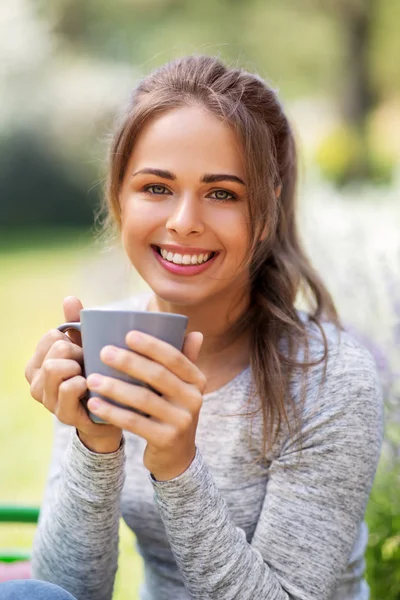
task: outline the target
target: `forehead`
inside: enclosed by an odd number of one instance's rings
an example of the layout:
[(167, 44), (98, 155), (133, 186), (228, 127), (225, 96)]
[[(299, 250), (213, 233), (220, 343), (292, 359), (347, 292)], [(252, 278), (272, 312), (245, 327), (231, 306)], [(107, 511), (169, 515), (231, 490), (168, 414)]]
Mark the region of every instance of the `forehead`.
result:
[(179, 171), (187, 173), (229, 173), (244, 177), (243, 153), (239, 140), (231, 127), (221, 119), (200, 107), (183, 107), (168, 111), (159, 116), (153, 118), (146, 124), (137, 137), (129, 162), (129, 170), (152, 166), (162, 167), (170, 170), (179, 175)]

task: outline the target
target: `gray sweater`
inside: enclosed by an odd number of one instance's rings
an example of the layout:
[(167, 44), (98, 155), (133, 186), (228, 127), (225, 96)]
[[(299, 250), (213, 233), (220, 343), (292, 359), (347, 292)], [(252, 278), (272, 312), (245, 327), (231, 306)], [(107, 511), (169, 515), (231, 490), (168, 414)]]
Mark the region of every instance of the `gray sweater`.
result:
[[(118, 530), (120, 515), (136, 535), (138, 549), (144, 559), (145, 579), (141, 592), (141, 600), (185, 600), (189, 599), (244, 600), (367, 600), (370, 591), (363, 577), (365, 568), (364, 553), (368, 536), (364, 515), (380, 453), (383, 431), (383, 406), (375, 365), (369, 353), (345, 332), (339, 334), (333, 326), (325, 325), (330, 353), (325, 383), (321, 385), (322, 366), (313, 367), (309, 376), (306, 401), (301, 411), (303, 450), (299, 453), (299, 436), (291, 437), (285, 427), (264, 460), (258, 460), (262, 439), (262, 415), (244, 416), (252, 408), (247, 403), (251, 380), (250, 366), (217, 391), (205, 394), (196, 436), (197, 454), (187, 471), (175, 479), (165, 482), (155, 482), (142, 464), (145, 440), (126, 432), (120, 450), (111, 454), (93, 454), (80, 441), (74, 429), (56, 422), (53, 458), (35, 539), (32, 559), (34, 576), (61, 585), (79, 600), (111, 600), (118, 557)], [(145, 310), (149, 296), (145, 293), (129, 300), (129, 307)], [(294, 398), (299, 400), (300, 377), (292, 382)], [(316, 340), (312, 345), (314, 357), (322, 350)]]

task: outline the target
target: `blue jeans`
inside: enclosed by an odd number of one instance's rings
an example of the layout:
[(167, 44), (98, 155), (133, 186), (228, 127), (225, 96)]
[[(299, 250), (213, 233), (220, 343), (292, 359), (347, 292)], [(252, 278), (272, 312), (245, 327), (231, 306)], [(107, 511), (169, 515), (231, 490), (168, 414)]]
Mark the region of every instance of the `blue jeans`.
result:
[(31, 579), (27, 580), (16, 580), (8, 581), (4, 583), (0, 583), (0, 600), (76, 600), (71, 594), (60, 587), (51, 583)]

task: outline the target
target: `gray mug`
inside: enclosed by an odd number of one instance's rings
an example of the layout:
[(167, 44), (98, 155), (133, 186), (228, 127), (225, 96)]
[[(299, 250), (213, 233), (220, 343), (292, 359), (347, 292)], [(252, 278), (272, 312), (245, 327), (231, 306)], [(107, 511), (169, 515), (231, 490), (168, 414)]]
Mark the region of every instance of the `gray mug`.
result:
[[(74, 322), (64, 323), (56, 328), (62, 332), (72, 329), (80, 332), (82, 336), (82, 343), (84, 359), (84, 374), (85, 378), (92, 373), (97, 373), (149, 388), (156, 392), (151, 386), (106, 365), (100, 360), (100, 350), (107, 345), (112, 345), (130, 350), (125, 343), (126, 334), (133, 329), (153, 336), (168, 343), (178, 349), (182, 349), (188, 317), (178, 314), (155, 312), (93, 308), (80, 310), (80, 322)], [(87, 395), (82, 401), (93, 423), (105, 423), (104, 420), (90, 412), (87, 407), (87, 402), (90, 397), (97, 396), (113, 404), (134, 412), (142, 412), (123, 405), (111, 399), (95, 393), (89, 390)]]

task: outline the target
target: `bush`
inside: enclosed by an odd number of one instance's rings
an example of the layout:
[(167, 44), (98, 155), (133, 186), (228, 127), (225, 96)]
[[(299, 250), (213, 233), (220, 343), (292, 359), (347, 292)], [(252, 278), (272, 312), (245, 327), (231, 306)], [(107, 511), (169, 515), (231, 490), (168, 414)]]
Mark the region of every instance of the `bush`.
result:
[(90, 193), (81, 179), (72, 177), (64, 164), (47, 144), (33, 135), (20, 134), (7, 140), (0, 140), (0, 159), (2, 166), (0, 173), (0, 199), (1, 203), (0, 220), (0, 228), (29, 227), (61, 225), (67, 226), (90, 225), (93, 221), (93, 208), (97, 201), (97, 190)]
[(371, 592), (371, 600), (398, 600), (400, 596), (400, 499), (399, 491), (400, 487), (400, 464), (398, 463), (390, 467), (382, 461), (372, 490), (366, 513), (366, 518), (369, 528), (369, 539), (366, 553), (367, 569), (367, 579)]
[(373, 142), (370, 135), (366, 135), (366, 141), (362, 140), (356, 128), (342, 124), (324, 138), (316, 153), (316, 162), (324, 178), (340, 187), (354, 180), (366, 179), (376, 184), (389, 184), (393, 179), (395, 160), (388, 152), (378, 149), (378, 145)]

